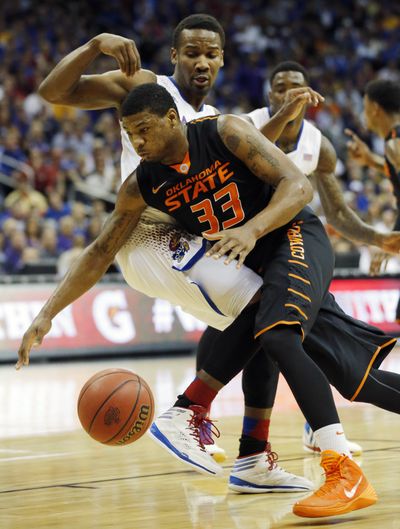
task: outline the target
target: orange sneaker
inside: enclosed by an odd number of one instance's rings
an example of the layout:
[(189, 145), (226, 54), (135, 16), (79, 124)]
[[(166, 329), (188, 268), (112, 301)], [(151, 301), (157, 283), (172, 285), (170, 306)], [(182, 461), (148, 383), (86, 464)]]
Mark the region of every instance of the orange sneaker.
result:
[(310, 496), (295, 503), (293, 509), (293, 513), (299, 516), (306, 517), (323, 517), (340, 515), (375, 504), (377, 500), (377, 496), (375, 491), (364, 475), (360, 467), (345, 455), (341, 455), (334, 451), (327, 450), (322, 452), (321, 457), (321, 465), (325, 471), (326, 481), (319, 489)]

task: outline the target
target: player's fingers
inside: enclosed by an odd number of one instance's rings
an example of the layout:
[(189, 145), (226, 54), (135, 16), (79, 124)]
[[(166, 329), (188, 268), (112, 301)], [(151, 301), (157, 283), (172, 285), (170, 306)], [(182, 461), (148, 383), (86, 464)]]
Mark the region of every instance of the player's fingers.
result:
[(121, 51), (120, 50), (114, 54), (114, 58), (115, 58), (122, 73), (125, 73), (125, 63), (123, 55)]
[(351, 137), (353, 145), (361, 142), (361, 140), (358, 136), (358, 135), (354, 133), (351, 129), (345, 128), (344, 133), (345, 131), (345, 134)]
[(141, 68), (141, 60), (140, 55), (134, 42), (130, 40), (130, 47), (129, 54), (133, 56), (134, 69), (133, 74)]
[(220, 241), (220, 243), (217, 243), (219, 247), (218, 247), (217, 251), (214, 255), (214, 258), (217, 259), (231, 251), (232, 248), (235, 243), (233, 241), (229, 240), (225, 242), (224, 241)]
[(127, 64), (127, 68), (126, 75), (129, 76), (133, 76), (134, 74), (137, 70), (137, 60), (132, 48), (131, 43), (127, 42), (125, 45), (125, 49)]

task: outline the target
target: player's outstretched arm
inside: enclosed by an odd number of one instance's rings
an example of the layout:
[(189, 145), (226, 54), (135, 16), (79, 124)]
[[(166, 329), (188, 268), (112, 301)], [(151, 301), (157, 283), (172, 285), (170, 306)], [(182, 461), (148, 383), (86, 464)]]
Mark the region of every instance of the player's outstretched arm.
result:
[[(93, 38), (88, 42), (70, 53), (60, 61), (39, 86), (39, 94), (46, 100), (52, 103), (74, 106), (85, 109), (93, 109), (118, 107), (131, 89), (140, 84), (155, 81), (155, 73), (141, 69), (140, 57), (134, 41), (117, 35), (103, 33)], [(116, 59), (119, 69), (98, 75), (83, 75), (87, 68), (100, 54), (110, 55)]]
[(278, 140), (287, 124), (297, 118), (301, 111), (308, 105), (317, 106), (324, 101), (324, 97), (310, 87), (301, 87), (288, 90), (285, 95), (285, 99), (283, 104), (275, 114), (270, 118), (268, 122), (259, 129), (264, 136), (272, 142), (274, 142)]
[(238, 268), (243, 264), (245, 258), (254, 247), (257, 239), (286, 224), (312, 199), (313, 194), (312, 187), (305, 175), (276, 147), (249, 123), (238, 117), (230, 115), (219, 116), (218, 123), (218, 131), (226, 147), (238, 158), (244, 162), (250, 171), (262, 180), (275, 188), (274, 193), (266, 208), (238, 228), (232, 228), (210, 235), (203, 235), (210, 240), (219, 240), (208, 250), (207, 255), (213, 255), (217, 258), (223, 255), (229, 254), (225, 262), (228, 263), (238, 257)]
[(364, 222), (354, 213), (346, 203), (340, 185), (335, 176), (335, 170), (337, 158), (336, 153), (331, 143), (326, 137), (322, 136), (320, 155), (317, 168), (314, 173), (321, 202), (328, 223), (332, 225), (341, 235), (353, 241), (360, 243), (377, 246), (386, 252), (397, 253), (400, 251), (400, 232), (382, 233)]
[(372, 152), (364, 141), (362, 141), (360, 137), (350, 129), (345, 129), (345, 134), (351, 138), (347, 143), (347, 147), (349, 156), (353, 160), (358, 164), (362, 166), (367, 166), (382, 172), (384, 171), (384, 167), (385, 161), (383, 157), (379, 155)]
[(29, 356), (32, 346), (40, 344), (50, 329), (52, 320), (58, 313), (89, 290), (104, 274), (138, 222), (140, 215), (146, 206), (140, 193), (134, 172), (123, 184), (118, 195), (116, 206), (96, 240), (86, 248), (79, 258), (74, 262), (66, 276), (59, 284), (45, 304), (24, 335), (18, 353), (17, 369), (29, 364)]

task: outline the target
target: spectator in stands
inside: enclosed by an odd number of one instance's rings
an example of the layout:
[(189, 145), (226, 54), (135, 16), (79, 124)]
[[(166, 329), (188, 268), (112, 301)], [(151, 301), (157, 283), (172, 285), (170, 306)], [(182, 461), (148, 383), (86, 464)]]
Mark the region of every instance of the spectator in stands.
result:
[(60, 219), (59, 224), (59, 229), (57, 245), (58, 250), (60, 253), (72, 248), (75, 231), (75, 223), (73, 217), (70, 215), (66, 215)]
[(71, 208), (69, 204), (63, 201), (62, 197), (59, 191), (53, 190), (48, 194), (49, 206), (45, 215), (45, 219), (50, 219), (56, 221), (60, 220), (63, 217), (71, 214)]
[(41, 258), (46, 259), (57, 259), (60, 253), (58, 249), (58, 244), (57, 229), (53, 224), (48, 224), (43, 227), (41, 235), (40, 244), (40, 254)]
[(57, 264), (57, 274), (59, 278), (63, 277), (67, 273), (69, 269), (72, 264), (76, 259), (83, 251), (86, 245), (85, 235), (81, 234), (76, 234), (73, 238), (73, 243), (72, 247), (68, 250), (64, 251), (59, 257)]
[(25, 234), (23, 231), (17, 229), (11, 233), (9, 243), (6, 247), (4, 252), (5, 256), (4, 267), (6, 273), (11, 274), (19, 273), (19, 271), (22, 265), (22, 254), (24, 249), (27, 245), (27, 242)]
[(16, 182), (16, 189), (9, 194), (6, 198), (4, 204), (6, 208), (12, 208), (17, 203), (23, 204), (28, 208), (30, 212), (35, 212), (42, 216), (46, 213), (48, 206), (47, 200), (43, 194), (33, 188), (32, 184), (24, 173), (15, 171), (13, 174)]

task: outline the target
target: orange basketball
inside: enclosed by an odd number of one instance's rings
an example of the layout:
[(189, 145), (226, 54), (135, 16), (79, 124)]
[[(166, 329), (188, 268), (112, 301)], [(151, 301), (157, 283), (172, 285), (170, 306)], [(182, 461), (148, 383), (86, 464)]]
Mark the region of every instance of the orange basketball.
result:
[(104, 444), (121, 446), (132, 443), (141, 437), (151, 425), (154, 413), (154, 400), (151, 390), (146, 382), (138, 375), (129, 370), (116, 368), (103, 370), (92, 376), (81, 389), (77, 408), (80, 421), (83, 427), (92, 438)]

